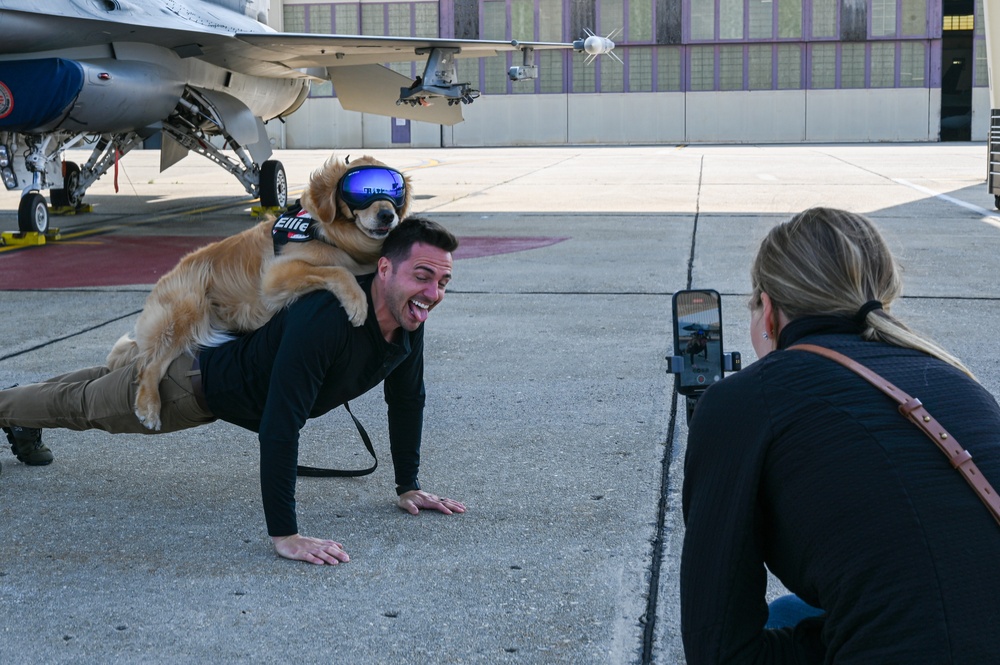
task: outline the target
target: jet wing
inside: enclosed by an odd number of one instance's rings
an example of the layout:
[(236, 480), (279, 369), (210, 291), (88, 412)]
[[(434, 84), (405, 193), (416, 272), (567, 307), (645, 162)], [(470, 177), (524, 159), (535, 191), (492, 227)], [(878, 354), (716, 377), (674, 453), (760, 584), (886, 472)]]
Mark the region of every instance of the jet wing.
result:
[[(246, 33), (235, 35), (235, 40), (247, 46), (243, 49), (232, 44), (222, 47), (249, 59), (257, 59), (270, 63), (278, 63), (294, 69), (317, 67), (333, 67), (421, 60), (428, 50), (434, 48), (458, 49), (457, 58), (482, 58), (527, 48), (536, 50), (573, 49), (573, 43), (440, 39), (378, 36), (304, 34), (297, 33)], [(211, 60), (213, 48), (205, 56)]]
[[(129, 3), (116, 11), (101, 12), (85, 3), (67, 3), (54, 0), (0, 0), (0, 56), (106, 45), (122, 42), (153, 44), (173, 50), (182, 58), (193, 57), (248, 75), (298, 79), (309, 75), (304, 69), (422, 60), (425, 55), (417, 50), (445, 47), (459, 49), (455, 57), (484, 57), (522, 49), (573, 49), (572, 43), (527, 42), (298, 33), (280, 33), (260, 23), (245, 18), (236, 25), (227, 14), (226, 20), (181, 12), (184, 3), (168, 3), (169, 8)], [(211, 5), (203, 4), (199, 10), (211, 11)]]

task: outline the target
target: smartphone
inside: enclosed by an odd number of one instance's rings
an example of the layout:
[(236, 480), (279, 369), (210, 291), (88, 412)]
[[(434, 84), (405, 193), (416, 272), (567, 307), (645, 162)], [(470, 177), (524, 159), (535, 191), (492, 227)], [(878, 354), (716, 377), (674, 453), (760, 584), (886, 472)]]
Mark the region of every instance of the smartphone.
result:
[(709, 289), (683, 290), (675, 293), (672, 297), (674, 353), (684, 359), (683, 371), (678, 373), (678, 392), (685, 395), (693, 395), (701, 392), (722, 379), (724, 366), (721, 307), (721, 298), (717, 291)]

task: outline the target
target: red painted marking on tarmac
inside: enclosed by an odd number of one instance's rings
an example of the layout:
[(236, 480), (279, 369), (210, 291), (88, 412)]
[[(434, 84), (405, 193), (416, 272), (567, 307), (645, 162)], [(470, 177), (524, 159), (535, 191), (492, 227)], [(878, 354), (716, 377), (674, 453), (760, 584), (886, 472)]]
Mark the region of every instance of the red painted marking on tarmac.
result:
[[(87, 237), (76, 240), (50, 242), (43, 246), (0, 253), (0, 290), (50, 289), (154, 284), (164, 274), (174, 267), (185, 253), (219, 239), (215, 237), (193, 236), (137, 236), (105, 235)], [(567, 239), (560, 237), (460, 237), (460, 245), (455, 254), (455, 259), (469, 259), (530, 250), (557, 244)]]
[(174, 266), (183, 255), (192, 250), (219, 239), (215, 237), (193, 236), (119, 236), (87, 236), (78, 240), (49, 242), (45, 245), (0, 254), (0, 288), (10, 290), (114, 286), (154, 283)]

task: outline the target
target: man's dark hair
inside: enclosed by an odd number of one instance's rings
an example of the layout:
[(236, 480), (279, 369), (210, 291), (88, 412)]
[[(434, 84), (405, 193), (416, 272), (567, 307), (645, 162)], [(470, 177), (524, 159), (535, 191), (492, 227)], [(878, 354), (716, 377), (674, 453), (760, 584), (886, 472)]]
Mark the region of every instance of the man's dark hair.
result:
[(440, 224), (422, 217), (411, 216), (406, 218), (394, 229), (387, 235), (380, 254), (395, 264), (398, 261), (405, 261), (409, 256), (411, 248), (415, 243), (422, 243), (438, 248), (447, 252), (454, 252), (459, 244), (457, 238)]

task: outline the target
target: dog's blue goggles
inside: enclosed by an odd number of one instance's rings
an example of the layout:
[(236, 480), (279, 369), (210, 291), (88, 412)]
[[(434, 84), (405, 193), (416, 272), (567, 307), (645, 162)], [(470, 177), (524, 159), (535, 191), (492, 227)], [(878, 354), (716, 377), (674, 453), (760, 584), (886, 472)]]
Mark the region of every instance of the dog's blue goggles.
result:
[(378, 200), (390, 201), (397, 210), (403, 209), (405, 202), (405, 182), (401, 173), (393, 169), (380, 166), (368, 165), (353, 167), (347, 170), (338, 183), (338, 197), (352, 210), (359, 210), (367, 207)]

